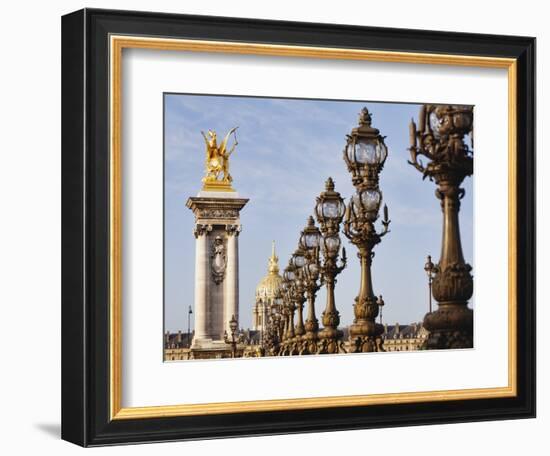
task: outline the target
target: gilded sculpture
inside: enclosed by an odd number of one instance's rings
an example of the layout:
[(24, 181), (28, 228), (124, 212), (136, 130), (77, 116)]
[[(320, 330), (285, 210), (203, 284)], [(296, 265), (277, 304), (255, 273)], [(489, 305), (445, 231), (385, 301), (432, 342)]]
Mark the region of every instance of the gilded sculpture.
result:
[[(209, 129), (207, 133), (201, 132), (205, 142), (206, 148), (205, 175), (202, 180), (203, 182), (203, 190), (208, 191), (233, 191), (231, 184), (233, 180), (229, 172), (229, 159), (238, 144), (236, 133), (237, 127), (233, 127), (226, 135), (219, 146), (217, 142), (217, 133)], [(228, 142), (232, 134), (234, 138), (234, 143), (228, 149)]]

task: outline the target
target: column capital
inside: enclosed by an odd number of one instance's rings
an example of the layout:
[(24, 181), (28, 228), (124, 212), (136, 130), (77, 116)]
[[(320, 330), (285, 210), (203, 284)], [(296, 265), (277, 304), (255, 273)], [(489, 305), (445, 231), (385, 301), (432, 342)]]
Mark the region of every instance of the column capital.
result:
[(225, 230), (227, 234), (227, 236), (238, 236), (242, 230), (242, 226), (239, 224), (228, 224), (225, 226)]
[(205, 235), (208, 232), (212, 231), (212, 225), (208, 224), (196, 224), (194, 228), (193, 233), (196, 239), (197, 239), (201, 236)]

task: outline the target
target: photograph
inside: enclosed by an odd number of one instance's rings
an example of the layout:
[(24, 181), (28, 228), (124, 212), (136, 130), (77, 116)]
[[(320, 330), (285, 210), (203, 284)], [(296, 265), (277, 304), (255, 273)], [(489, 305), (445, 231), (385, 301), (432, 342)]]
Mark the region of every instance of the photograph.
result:
[(474, 349), (474, 224), (474, 106), (374, 101), (281, 98), (164, 92), (164, 312), (163, 361), (167, 362), (243, 358)]

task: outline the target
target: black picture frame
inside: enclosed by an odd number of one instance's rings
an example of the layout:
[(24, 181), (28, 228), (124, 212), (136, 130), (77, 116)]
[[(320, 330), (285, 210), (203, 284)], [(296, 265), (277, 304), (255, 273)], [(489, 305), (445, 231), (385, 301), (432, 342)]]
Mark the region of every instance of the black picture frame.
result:
[[(219, 17), (88, 9), (65, 15), (62, 20), (62, 438), (82, 446), (224, 437), (342, 430), (535, 417), (535, 102), (535, 38), (275, 21)], [(312, 409), (117, 420), (110, 420), (109, 283), (109, 39), (112, 34), (213, 40), (457, 55), (504, 57), (517, 59), (517, 121), (517, 221), (517, 290), (517, 393), (516, 397), (324, 408)]]

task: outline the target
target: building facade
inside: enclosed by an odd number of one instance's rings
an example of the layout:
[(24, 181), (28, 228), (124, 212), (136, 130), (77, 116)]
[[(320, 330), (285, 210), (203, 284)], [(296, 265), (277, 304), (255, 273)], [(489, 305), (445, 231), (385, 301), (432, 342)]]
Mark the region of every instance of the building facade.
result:
[(382, 336), (384, 342), (383, 344), (385, 351), (391, 352), (396, 351), (414, 351), (423, 349), (423, 346), (428, 339), (429, 333), (423, 326), (422, 323), (415, 323), (417, 322), (406, 325), (399, 325), (399, 323), (392, 325), (384, 324), (384, 332)]
[(167, 331), (164, 336), (164, 361), (178, 361), (190, 359), (190, 349), (189, 349), (193, 334), (183, 333), (180, 330), (176, 333), (171, 333)]

